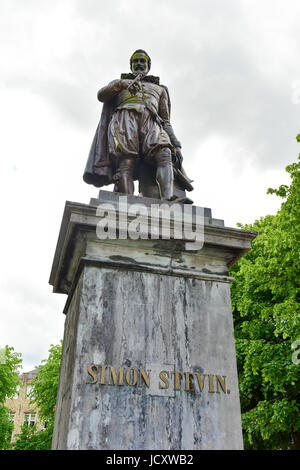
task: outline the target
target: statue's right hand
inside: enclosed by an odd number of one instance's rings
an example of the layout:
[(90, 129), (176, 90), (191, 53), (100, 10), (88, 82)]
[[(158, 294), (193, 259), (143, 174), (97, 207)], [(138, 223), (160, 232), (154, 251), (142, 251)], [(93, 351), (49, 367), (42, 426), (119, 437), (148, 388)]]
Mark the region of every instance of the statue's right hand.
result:
[(134, 95), (141, 89), (141, 85), (140, 82), (137, 82), (133, 83), (133, 80), (123, 79), (121, 81), (121, 88), (124, 89), (128, 89), (129, 92)]
[(125, 89), (127, 89), (130, 84), (132, 81), (133, 80), (125, 79), (120, 79), (120, 86), (122, 90)]

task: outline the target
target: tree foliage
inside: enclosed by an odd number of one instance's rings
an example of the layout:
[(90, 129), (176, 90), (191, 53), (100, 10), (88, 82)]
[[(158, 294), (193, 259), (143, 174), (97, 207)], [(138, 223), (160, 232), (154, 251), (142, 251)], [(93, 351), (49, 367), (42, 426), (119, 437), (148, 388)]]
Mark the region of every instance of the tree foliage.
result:
[(51, 449), (52, 436), (54, 423), (55, 409), (59, 377), (62, 347), (62, 343), (50, 346), (48, 359), (43, 361), (38, 367), (38, 373), (31, 383), (31, 389), (29, 397), (31, 401), (38, 407), (38, 414), (39, 420), (45, 424), (45, 430), (37, 431), (36, 426), (30, 427), (25, 423), (22, 427), (21, 433), (17, 436), (15, 449), (24, 450), (47, 450)]
[(0, 450), (6, 450), (11, 449), (11, 434), (13, 430), (13, 424), (10, 418), (10, 412), (8, 408), (3, 405), (0, 405)]
[(1, 350), (0, 373), (0, 404), (3, 404), (7, 399), (11, 398), (15, 395), (17, 387), (20, 383), (19, 377), (19, 370), (22, 363), (21, 354), (16, 352), (14, 352), (14, 348), (6, 346)]
[(50, 424), (45, 430), (37, 431), (36, 425), (31, 426), (26, 422), (22, 425), (20, 434), (17, 435), (15, 443), (14, 450), (46, 450), (51, 449), (51, 444), (53, 428)]
[[(249, 253), (232, 268), (231, 273), (235, 278), (232, 288), (232, 298), (236, 343), (245, 449), (279, 449), (297, 447), (300, 433), (300, 365), (292, 361), (293, 343), (300, 338), (300, 259), (299, 255), (300, 243), (300, 165), (299, 158), (297, 163), (289, 165), (286, 169), (291, 178), (291, 186), (283, 185), (276, 189), (269, 189), (268, 193), (276, 195), (285, 199), (276, 215), (268, 215), (251, 225), (239, 226), (245, 229), (259, 232)], [(296, 140), (300, 141), (300, 134)]]
[(13, 430), (13, 424), (10, 418), (10, 410), (4, 406), (4, 402), (15, 395), (17, 387), (20, 383), (18, 376), (19, 376), (19, 371), (22, 361), (20, 353), (14, 352), (14, 348), (6, 346), (1, 350), (0, 365), (0, 450), (11, 449), (11, 434)]
[(50, 422), (54, 420), (56, 401), (59, 378), (60, 366), (62, 347), (62, 342), (59, 344), (50, 346), (48, 359), (43, 361), (38, 367), (38, 373), (31, 383), (30, 399), (36, 404), (39, 410), (39, 416), (41, 420)]

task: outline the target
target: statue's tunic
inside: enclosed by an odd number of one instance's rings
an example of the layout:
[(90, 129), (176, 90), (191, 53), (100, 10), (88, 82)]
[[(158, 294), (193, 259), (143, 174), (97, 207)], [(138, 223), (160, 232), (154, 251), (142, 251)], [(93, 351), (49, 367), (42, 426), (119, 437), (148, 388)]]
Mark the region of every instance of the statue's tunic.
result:
[[(134, 96), (126, 89), (122, 89), (120, 80), (114, 80), (98, 92), (98, 99), (104, 102), (114, 98), (115, 108), (110, 122), (108, 128), (108, 140), (109, 154), (113, 157), (118, 158), (124, 156), (140, 157), (141, 153), (145, 159), (151, 161), (152, 156), (160, 149), (166, 147), (172, 149), (172, 144), (169, 136), (165, 129), (171, 126), (169, 122), (169, 114), (168, 97), (165, 88), (154, 83), (144, 82), (141, 83), (141, 89)], [(128, 86), (132, 81), (128, 80)]]

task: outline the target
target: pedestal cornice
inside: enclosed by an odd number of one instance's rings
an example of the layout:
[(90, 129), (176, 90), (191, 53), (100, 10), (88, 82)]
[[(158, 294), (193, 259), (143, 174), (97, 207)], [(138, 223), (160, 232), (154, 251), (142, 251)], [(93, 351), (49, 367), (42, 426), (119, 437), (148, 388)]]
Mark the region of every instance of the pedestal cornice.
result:
[[(84, 204), (67, 201), (65, 205), (61, 226), (51, 271), (49, 282), (53, 287), (53, 292), (70, 294), (74, 280), (85, 263), (96, 263), (110, 268), (127, 269), (156, 272), (163, 275), (194, 277), (222, 282), (230, 282), (234, 279), (228, 276), (228, 269), (250, 250), (252, 241), (257, 233), (249, 231), (224, 226), (222, 221), (208, 217), (204, 217), (204, 244), (200, 250), (186, 250), (185, 243), (190, 240), (183, 238), (179, 240), (172, 238), (172, 228), (174, 228), (174, 221), (171, 217), (171, 240), (157, 239), (143, 239), (133, 240), (129, 239), (101, 240), (97, 237), (96, 230), (97, 224), (102, 217), (96, 216), (97, 200), (91, 200), (92, 204)], [(108, 203), (109, 199), (106, 191), (106, 197), (104, 201), (98, 200), (98, 205), (102, 202)], [(210, 215), (209, 209), (205, 209), (203, 214)], [(128, 223), (133, 218), (128, 214)], [(113, 204), (116, 196), (112, 196)]]

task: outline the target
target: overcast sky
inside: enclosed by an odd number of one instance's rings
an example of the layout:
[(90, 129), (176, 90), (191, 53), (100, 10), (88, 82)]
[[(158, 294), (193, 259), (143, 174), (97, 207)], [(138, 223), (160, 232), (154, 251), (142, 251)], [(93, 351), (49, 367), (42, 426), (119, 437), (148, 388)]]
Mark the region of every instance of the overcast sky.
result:
[(66, 296), (53, 293), (48, 281), (64, 206), (66, 200), (87, 203), (99, 193), (97, 189), (84, 183), (82, 175), (102, 107), (96, 98), (98, 89), (129, 69), (129, 57), (136, 48), (144, 48), (152, 58), (151, 74), (159, 76), (170, 92), (172, 105), (171, 122), (181, 144), (187, 173), (193, 177), (195, 189), (190, 195), (198, 206), (211, 207), (213, 217), (224, 219), (227, 226), (235, 227), (237, 222), (247, 223), (278, 210), (282, 201), (266, 193), (267, 188), (290, 183), (284, 167), (296, 160), (299, 150), (295, 138), (300, 131), (300, 0), (110, 0), (0, 0), (0, 59), (1, 179), (0, 192), (2, 207), (1, 244), (2, 248), (0, 285), (1, 301), (0, 348), (7, 344), (23, 355), (24, 371), (31, 370), (47, 357), (50, 344), (57, 344), (63, 336), (64, 316), (62, 312)]

